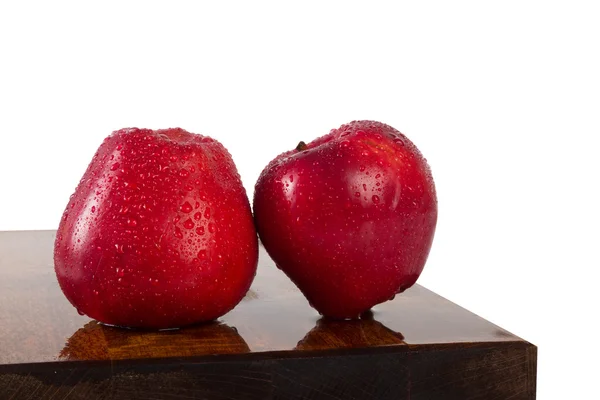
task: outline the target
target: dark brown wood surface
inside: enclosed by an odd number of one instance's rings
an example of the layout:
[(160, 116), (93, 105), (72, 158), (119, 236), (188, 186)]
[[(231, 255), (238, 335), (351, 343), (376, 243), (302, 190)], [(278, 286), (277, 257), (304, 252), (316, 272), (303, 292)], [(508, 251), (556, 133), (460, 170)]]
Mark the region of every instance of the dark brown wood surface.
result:
[(212, 399), (301, 399), (534, 399), (537, 355), (536, 347), (418, 285), (397, 296), (394, 300), (380, 305), (359, 321), (330, 321), (321, 319), (291, 282), (280, 272), (262, 248), (257, 277), (248, 295), (233, 311), (214, 323), (172, 331), (142, 332), (105, 326), (77, 313), (60, 291), (53, 269), (52, 254), (54, 231), (24, 231), (20, 232), (0, 232), (0, 399), (184, 399), (189, 398)]

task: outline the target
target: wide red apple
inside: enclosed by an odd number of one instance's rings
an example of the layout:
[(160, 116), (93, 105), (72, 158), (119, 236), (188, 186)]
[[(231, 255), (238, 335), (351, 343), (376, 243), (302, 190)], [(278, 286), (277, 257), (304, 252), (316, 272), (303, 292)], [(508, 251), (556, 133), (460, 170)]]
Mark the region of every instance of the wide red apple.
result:
[(279, 155), (264, 169), (256, 184), (253, 206), (258, 233), (268, 253), (304, 294), (314, 308), (326, 316), (337, 318), (355, 318), (375, 305), (390, 299), (414, 284), (423, 269), (433, 240), (437, 217), (437, 202), (434, 184), (427, 162), (411, 141), (396, 129), (382, 123), (371, 121), (353, 121), (307, 144), (301, 142), (295, 149)]
[(60, 286), (67, 298), (81, 313), (104, 323), (121, 326), (149, 328), (172, 328), (215, 319), (230, 311), (245, 295), (255, 275), (258, 255), (257, 239), (248, 199), (232, 159), (226, 149), (216, 140), (179, 129), (152, 130), (132, 128), (114, 132), (104, 140), (68, 203), (58, 229), (54, 253), (55, 269)]

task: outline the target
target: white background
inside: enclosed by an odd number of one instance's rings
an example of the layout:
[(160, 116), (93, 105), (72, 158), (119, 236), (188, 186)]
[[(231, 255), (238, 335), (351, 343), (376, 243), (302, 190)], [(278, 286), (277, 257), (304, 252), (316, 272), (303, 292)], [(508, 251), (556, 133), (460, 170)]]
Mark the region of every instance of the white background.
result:
[(222, 2), (211, 6), (178, 1), (162, 2), (24, 2), (0, 3), (0, 230), (55, 229), (67, 200), (101, 141), (113, 130), (131, 126), (157, 128), (177, 126), (218, 138), (231, 152), (250, 196), (259, 173), (274, 156), (354, 119), (380, 119), (405, 133), (418, 145), (431, 164), (438, 190), (440, 214), (433, 250), (420, 283), (539, 346), (538, 395), (540, 399), (594, 398), (597, 367), (596, 332), (591, 323), (598, 318), (595, 272), (600, 266), (597, 254), (600, 197), (598, 193), (600, 114), (600, 12), (593, 2), (420, 2), (410, 5), (375, 2), (259, 2)]

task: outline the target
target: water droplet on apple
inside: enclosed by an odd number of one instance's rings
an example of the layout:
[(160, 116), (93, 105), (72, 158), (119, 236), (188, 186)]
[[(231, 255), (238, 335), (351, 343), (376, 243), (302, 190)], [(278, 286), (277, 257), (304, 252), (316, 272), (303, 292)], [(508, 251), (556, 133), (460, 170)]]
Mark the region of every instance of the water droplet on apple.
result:
[(205, 231), (205, 230), (204, 226), (201, 226), (196, 229), (196, 233), (199, 235), (204, 235)]
[(289, 181), (292, 182), (293, 182), (294, 176), (292, 175), (289, 176)]
[(184, 238), (183, 237), (182, 231), (178, 228), (176, 228), (175, 231), (175, 236), (180, 239)]
[(118, 169), (120, 165), (120, 164), (121, 163), (117, 162), (113, 164), (110, 168), (111, 171), (114, 171)]
[(81, 311), (82, 310), (77, 309), (76, 309), (78, 314), (82, 316), (86, 315)]
[(183, 224), (184, 228), (188, 229), (192, 229), (195, 225), (193, 221), (192, 220), (188, 218)]
[(398, 138), (396, 138), (395, 140), (394, 138), (394, 143), (395, 143), (400, 146), (404, 146), (404, 143), (402, 139)]
[(355, 194), (355, 197), (360, 197), (360, 192), (355, 192), (354, 196)]
[(131, 218), (130, 217), (127, 221), (127, 225), (131, 227), (135, 227), (137, 225), (137, 221), (135, 219)]
[(375, 195), (373, 195), (372, 198), (373, 203), (377, 204), (381, 201), (380, 200), (379, 196)]
[(210, 208), (207, 207), (205, 211), (204, 216), (206, 219), (210, 219)]
[(91, 211), (93, 214), (96, 210), (96, 207), (94, 206), (91, 207)]
[(194, 215), (194, 219), (196, 220), (200, 220), (201, 218), (201, 214), (200, 212), (196, 212)]
[(210, 233), (214, 233), (215, 232), (215, 228), (214, 224), (210, 223), (208, 225), (208, 229)]
[(364, 172), (365, 170), (365, 166), (361, 165), (359, 168), (360, 172)]
[(367, 191), (367, 187), (366, 184), (363, 184), (362, 186), (364, 191)]
[(205, 259), (207, 254), (206, 251), (207, 250), (200, 250), (198, 253), (198, 258), (201, 259)]
[(180, 176), (184, 178), (187, 178), (189, 175), (190, 174), (188, 170), (184, 168), (182, 168), (179, 173)]
[(340, 142), (341, 147), (346, 148), (349, 146), (350, 142), (348, 140), (344, 140)]
[(193, 209), (193, 208), (190, 203), (186, 201), (182, 206), (181, 204), (180, 210), (185, 213), (188, 213), (192, 211)]

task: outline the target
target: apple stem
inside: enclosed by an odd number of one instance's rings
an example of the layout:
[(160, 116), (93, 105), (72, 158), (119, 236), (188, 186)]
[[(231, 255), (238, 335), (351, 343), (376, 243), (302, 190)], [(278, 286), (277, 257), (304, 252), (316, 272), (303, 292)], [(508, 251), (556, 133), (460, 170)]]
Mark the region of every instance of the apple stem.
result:
[(303, 151), (307, 149), (308, 147), (304, 141), (300, 141), (296, 147), (296, 150), (299, 151)]

